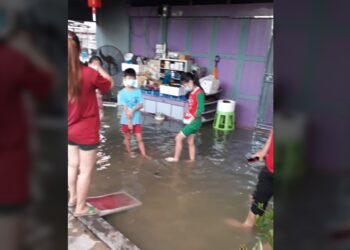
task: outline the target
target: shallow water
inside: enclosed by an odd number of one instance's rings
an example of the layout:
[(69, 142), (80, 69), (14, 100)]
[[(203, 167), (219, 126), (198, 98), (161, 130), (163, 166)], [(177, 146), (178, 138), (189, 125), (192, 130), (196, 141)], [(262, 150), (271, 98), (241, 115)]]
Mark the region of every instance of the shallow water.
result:
[[(108, 221), (143, 250), (187, 250), (238, 249), (243, 244), (251, 247), (255, 241), (255, 234), (229, 228), (223, 221), (227, 218), (233, 217), (243, 221), (250, 206), (249, 196), (254, 190), (259, 169), (250, 167), (244, 162), (244, 155), (260, 145), (266, 138), (264, 133), (238, 129), (227, 135), (216, 133), (209, 125), (204, 125), (196, 138), (197, 150), (197, 161), (193, 163), (167, 163), (162, 159), (173, 154), (174, 144), (174, 137), (182, 126), (179, 122), (171, 121), (157, 123), (152, 116), (143, 115), (143, 135), (147, 153), (154, 159), (146, 160), (139, 156), (132, 159), (125, 154), (122, 135), (119, 128), (116, 108), (105, 108), (105, 116), (102, 123), (101, 145), (99, 149), (99, 158), (92, 184), (90, 194), (99, 195), (124, 190), (141, 200), (143, 205), (129, 211), (105, 217)], [(183, 149), (183, 160), (189, 157), (186, 144)], [(134, 151), (138, 153), (136, 141), (134, 139), (132, 144)]]

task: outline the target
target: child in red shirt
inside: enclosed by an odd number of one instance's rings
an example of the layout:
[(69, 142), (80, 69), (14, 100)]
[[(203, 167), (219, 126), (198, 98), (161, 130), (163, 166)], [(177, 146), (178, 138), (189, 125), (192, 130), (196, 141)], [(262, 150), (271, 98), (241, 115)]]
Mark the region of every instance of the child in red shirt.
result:
[[(90, 58), (88, 66), (98, 71), (103, 65), (101, 58), (95, 55)], [(98, 89), (96, 89), (96, 96), (99, 110), (100, 120), (102, 120), (103, 116), (103, 107), (102, 94), (100, 90)]]
[(189, 146), (189, 153), (191, 162), (195, 160), (195, 150), (196, 152), (195, 143), (195, 135), (200, 128), (202, 123), (201, 119), (201, 115), (204, 110), (204, 102), (205, 96), (203, 91), (200, 86), (198, 79), (191, 73), (188, 72), (183, 75), (183, 80), (186, 90), (190, 92), (189, 101), (189, 107), (184, 117), (184, 124), (186, 124), (182, 130), (178, 133), (175, 139), (176, 141), (175, 152), (174, 157), (170, 157), (166, 158), (166, 161), (173, 162), (177, 162), (179, 161), (182, 149), (182, 142), (184, 138), (186, 138)]

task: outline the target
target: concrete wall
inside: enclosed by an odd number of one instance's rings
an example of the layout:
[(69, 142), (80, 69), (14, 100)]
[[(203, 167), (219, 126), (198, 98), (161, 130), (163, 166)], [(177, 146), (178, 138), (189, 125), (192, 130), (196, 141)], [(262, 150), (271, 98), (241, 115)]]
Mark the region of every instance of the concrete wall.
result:
[[(172, 51), (176, 51), (191, 55), (199, 65), (207, 67), (210, 72), (214, 65), (215, 55), (220, 55), (221, 59), (218, 69), (221, 82), (224, 89), (224, 97), (237, 100), (236, 122), (238, 126), (253, 128), (256, 124), (262, 92), (264, 79), (270, 43), (272, 38), (272, 19), (261, 18), (257, 19), (246, 18), (257, 15), (262, 16), (272, 16), (272, 4), (250, 4), (248, 5), (236, 5), (210, 6), (177, 6), (172, 9), (173, 16), (169, 19), (167, 36), (168, 48)], [(130, 8), (131, 24), (131, 52), (140, 55), (153, 56), (155, 51), (155, 44), (160, 41), (161, 36), (160, 25), (160, 19), (157, 15), (156, 8), (148, 7), (136, 7)], [(272, 109), (270, 104), (266, 115), (270, 123), (272, 123)]]
[[(129, 51), (129, 37), (130, 33), (129, 28), (129, 17), (128, 13), (129, 7), (128, 1), (124, 0), (120, 0), (116, 1), (109, 0), (107, 1), (103, 1), (102, 8), (97, 11), (96, 43), (98, 48), (104, 45), (112, 45), (119, 49), (123, 55)], [(112, 96), (117, 97), (118, 87), (122, 81), (122, 72), (121, 72), (113, 76), (113, 78), (116, 84), (111, 92)]]
[(97, 17), (97, 32), (96, 30), (97, 47), (104, 45), (112, 45), (118, 48), (123, 54), (129, 51), (129, 19), (128, 10), (129, 8), (128, 1), (122, 0), (116, 1), (103, 1), (103, 5), (101, 9), (98, 10)]

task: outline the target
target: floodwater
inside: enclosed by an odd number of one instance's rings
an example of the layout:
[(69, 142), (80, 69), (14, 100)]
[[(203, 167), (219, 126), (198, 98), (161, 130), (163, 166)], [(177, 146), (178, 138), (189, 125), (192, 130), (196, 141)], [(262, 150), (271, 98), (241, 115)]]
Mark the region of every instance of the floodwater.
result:
[[(226, 225), (224, 220), (231, 217), (243, 220), (250, 206), (250, 200), (249, 196), (254, 190), (259, 169), (247, 165), (244, 160), (244, 155), (254, 147), (259, 146), (265, 140), (251, 130), (238, 129), (227, 135), (215, 132), (210, 125), (204, 125), (196, 138), (197, 152), (197, 160), (194, 164), (183, 161), (176, 163), (168, 163), (162, 159), (173, 155), (174, 143), (174, 137), (183, 125), (175, 121), (166, 121), (162, 123), (155, 121), (153, 117), (148, 115), (143, 115), (143, 135), (147, 153), (154, 159), (145, 160), (139, 155), (132, 159), (125, 153), (122, 135), (120, 131), (116, 108), (105, 107), (105, 116), (102, 122), (101, 140), (98, 163), (93, 178), (90, 195), (99, 195), (124, 190), (139, 199), (144, 205), (124, 212), (108, 216), (105, 219), (143, 250), (234, 250), (245, 244), (250, 250), (255, 242), (255, 232), (247, 232), (231, 228)], [(188, 158), (187, 145), (184, 144), (182, 161)], [(134, 152), (138, 153), (136, 141), (132, 141)]]

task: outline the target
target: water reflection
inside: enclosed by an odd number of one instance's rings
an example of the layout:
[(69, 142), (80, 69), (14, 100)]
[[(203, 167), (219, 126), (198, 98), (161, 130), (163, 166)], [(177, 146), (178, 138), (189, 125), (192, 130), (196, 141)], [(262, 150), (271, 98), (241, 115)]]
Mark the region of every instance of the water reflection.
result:
[[(225, 218), (232, 217), (243, 219), (250, 205), (249, 197), (255, 186), (259, 169), (250, 167), (245, 163), (244, 155), (252, 150), (252, 145), (251, 141), (254, 135), (258, 139), (260, 134), (253, 135), (253, 131), (236, 129), (233, 133), (223, 133), (215, 131), (209, 125), (204, 125), (196, 137), (197, 153), (197, 161), (193, 163), (187, 163), (183, 161), (176, 163), (169, 163), (163, 159), (171, 154), (175, 144), (174, 138), (182, 125), (176, 122), (168, 122), (158, 123), (150, 116), (143, 116), (143, 136), (147, 152), (154, 160), (148, 160), (138, 157), (131, 159), (125, 153), (122, 134), (119, 130), (119, 124), (113, 108), (107, 108), (105, 112), (102, 129), (103, 138), (99, 153), (99, 161), (93, 181), (90, 193), (97, 195), (124, 190), (144, 202), (141, 207), (118, 214), (107, 216), (107, 220), (142, 249), (163, 250), (184, 249), (184, 250), (238, 249), (241, 244), (245, 243), (249, 248), (255, 241), (254, 234), (231, 230), (224, 222)], [(188, 159), (187, 145), (184, 144), (182, 159)], [(132, 140), (133, 150), (138, 153), (136, 141)]]

